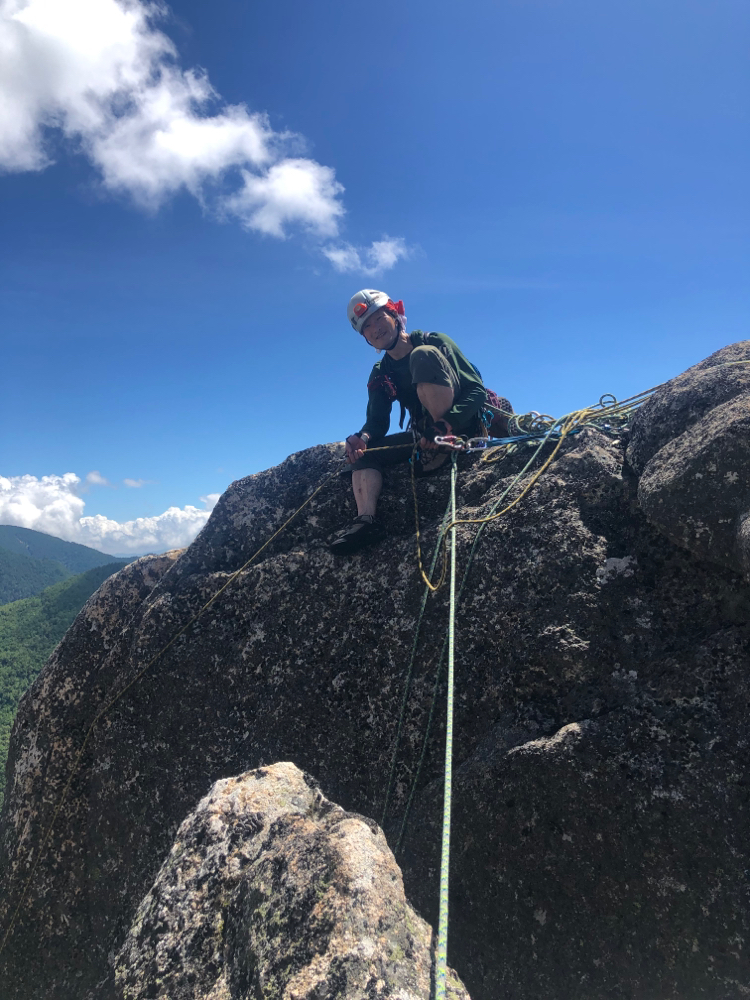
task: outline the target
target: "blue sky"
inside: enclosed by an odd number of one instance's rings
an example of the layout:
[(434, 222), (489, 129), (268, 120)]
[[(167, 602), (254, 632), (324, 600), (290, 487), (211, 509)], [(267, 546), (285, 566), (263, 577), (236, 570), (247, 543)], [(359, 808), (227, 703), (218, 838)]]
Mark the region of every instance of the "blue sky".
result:
[[(155, 159), (140, 119), (112, 88), (106, 46), (121, 28), (114, 0), (1, 0), (0, 37), (15, 53), (0, 79), (4, 100), (0, 125), (0, 290), (1, 368), (0, 523), (22, 523), (119, 553), (184, 544), (205, 519), (211, 499), (233, 481), (318, 442), (339, 440), (362, 424), (372, 351), (346, 324), (346, 300), (360, 287), (382, 288), (405, 302), (410, 327), (446, 331), (516, 409), (563, 413), (610, 392), (623, 397), (663, 381), (727, 343), (747, 337), (750, 12), (744, 0), (604, 3), (546, 0), (453, 3), (257, 2), (171, 3), (169, 16), (142, 25), (125, 69), (148, 69), (124, 95), (153, 116), (155, 71), (170, 66), (168, 117), (222, 120), (230, 137), (223, 146), (206, 132), (180, 133), (168, 158)], [(205, 70), (216, 97), (186, 111), (185, 70)], [(366, 264), (374, 240), (393, 249), (393, 266), (340, 272), (330, 258)], [(284, 165), (301, 163), (308, 194), (291, 195)]]

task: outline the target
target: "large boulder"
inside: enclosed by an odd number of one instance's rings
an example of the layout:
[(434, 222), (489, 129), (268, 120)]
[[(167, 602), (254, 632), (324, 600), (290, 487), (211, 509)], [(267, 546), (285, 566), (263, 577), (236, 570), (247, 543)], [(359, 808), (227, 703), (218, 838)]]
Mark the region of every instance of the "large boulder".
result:
[[(750, 868), (750, 678), (750, 586), (731, 567), (675, 543), (643, 513), (621, 442), (593, 429), (570, 438), (532, 492), (500, 520), (488, 523), (478, 544), (458, 609), (449, 959), (476, 1000), (592, 1000), (738, 999), (749, 982), (750, 903), (746, 873)], [(389, 537), (373, 549), (338, 562), (324, 545), (328, 533), (351, 515), (349, 483), (338, 477), (343, 448), (335, 445), (312, 448), (228, 488), (199, 537), (150, 590), (119, 574), (124, 611), (90, 602), (24, 700), (14, 725), (1, 842), (5, 867), (0, 918), (3, 934), (19, 908), (4, 950), (0, 995), (9, 1000), (86, 1000), (110, 974), (184, 819), (216, 781), (281, 761), (293, 761), (345, 809), (380, 820), (423, 589), (416, 565), (413, 501), (407, 468), (390, 471), (381, 506)], [(430, 923), (436, 923), (443, 768), (445, 674), (437, 676), (438, 701), (420, 765), (447, 619), (445, 587), (428, 599), (403, 717), (390, 806), (382, 826), (402, 868), (407, 897)], [(531, 452), (525, 447), (501, 462), (461, 461), (457, 499), (464, 519), (484, 516), (525, 465)], [(448, 477), (443, 473), (417, 484), (424, 548), (433, 544), (448, 496)], [(327, 476), (330, 480), (295, 521), (191, 623), (207, 602)], [(458, 565), (464, 573), (477, 524), (458, 526)], [(83, 746), (83, 752), (43, 853), (39, 849)], [(102, 643), (100, 617), (114, 622)], [(412, 790), (412, 816), (400, 833)], [(98, 712), (122, 692), (92, 729)], [(180, 639), (154, 658), (185, 625)]]
[[(115, 990), (108, 982), (100, 992), (134, 1000), (239, 1000), (246, 997), (282, 997), (293, 1000), (392, 998), (396, 1000), (430, 1000), (432, 977), (432, 930), (406, 902), (401, 874), (382, 832), (372, 820), (347, 812), (326, 799), (313, 781), (291, 763), (281, 763), (217, 782), (179, 828), (174, 845), (140, 907), (115, 962)], [(446, 981), (450, 1000), (471, 1000), (451, 969)]]
[(641, 505), (648, 518), (673, 541), (700, 557), (750, 575), (750, 340), (726, 347), (663, 386), (639, 409), (632, 422), (632, 437), (627, 453), (629, 462), (640, 475), (638, 494)]

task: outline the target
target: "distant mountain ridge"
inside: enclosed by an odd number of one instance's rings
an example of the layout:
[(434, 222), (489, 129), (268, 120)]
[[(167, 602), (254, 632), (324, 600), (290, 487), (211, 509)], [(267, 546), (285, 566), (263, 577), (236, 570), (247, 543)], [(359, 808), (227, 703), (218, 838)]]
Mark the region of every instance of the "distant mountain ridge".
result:
[(0, 525), (0, 548), (33, 558), (54, 560), (60, 563), (76, 575), (119, 558), (81, 544), (67, 541), (46, 533), (13, 525)]
[(30, 597), (57, 583), (95, 568), (117, 562), (123, 564), (129, 560), (109, 555), (87, 546), (63, 540), (45, 533), (13, 525), (0, 525), (0, 605)]

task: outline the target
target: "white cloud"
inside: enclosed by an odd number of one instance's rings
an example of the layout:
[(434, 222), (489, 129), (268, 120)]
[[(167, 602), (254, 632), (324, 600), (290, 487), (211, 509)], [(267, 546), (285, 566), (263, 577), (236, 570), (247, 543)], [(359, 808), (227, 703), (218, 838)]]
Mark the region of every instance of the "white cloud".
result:
[(360, 254), (354, 247), (348, 244), (337, 247), (331, 246), (322, 248), (322, 252), (330, 261), (336, 270), (342, 273), (352, 271), (361, 271), (363, 266)]
[(171, 507), (162, 514), (121, 522), (100, 515), (84, 516), (85, 501), (79, 494), (81, 479), (71, 472), (61, 476), (52, 475), (39, 478), (32, 476), (0, 477), (0, 524), (10, 524), (42, 531), (70, 541), (81, 543), (111, 554), (138, 553), (184, 547), (192, 541), (206, 522), (220, 494), (211, 494), (201, 498), (203, 509), (188, 505), (183, 508)]
[(127, 488), (136, 489), (141, 488), (145, 485), (149, 485), (152, 481), (141, 479), (124, 478), (123, 483)]
[(92, 485), (110, 486), (111, 485), (108, 480), (104, 477), (97, 470), (93, 470), (86, 475), (86, 482)]
[[(324, 238), (335, 237), (344, 210), (339, 200), (344, 188), (336, 181), (333, 169), (299, 157), (300, 137), (273, 131), (266, 115), (249, 111), (245, 105), (223, 105), (203, 70), (181, 70), (173, 42), (153, 25), (165, 8), (139, 0), (0, 0), (0, 169), (20, 171), (45, 169), (52, 161), (54, 135), (60, 135), (92, 161), (106, 189), (127, 194), (142, 206), (154, 208), (181, 189), (187, 189), (205, 205), (212, 202), (225, 213), (237, 215), (245, 226), (281, 238), (290, 226), (299, 225)], [(241, 176), (241, 187), (227, 196), (225, 188)]]
[(61, 476), (46, 476), (39, 478), (28, 475), (8, 478), (0, 477), (0, 523), (11, 524), (43, 531), (70, 540), (80, 540), (72, 537), (83, 514), (85, 502), (76, 492), (81, 479), (72, 472)]
[(338, 229), (338, 218), (343, 215), (344, 209), (337, 199), (344, 189), (335, 179), (334, 171), (311, 160), (298, 158), (286, 160), (272, 166), (263, 177), (242, 171), (244, 185), (242, 190), (224, 200), (225, 208), (240, 218), (245, 226), (273, 236), (283, 237), (285, 224), (293, 221), (302, 223), (314, 232), (327, 237), (336, 236)]
[(411, 252), (403, 238), (384, 236), (381, 240), (373, 242), (369, 248), (357, 248), (347, 243), (337, 246), (330, 245), (321, 249), (338, 272), (358, 272), (371, 277), (392, 268), (399, 259), (407, 258)]

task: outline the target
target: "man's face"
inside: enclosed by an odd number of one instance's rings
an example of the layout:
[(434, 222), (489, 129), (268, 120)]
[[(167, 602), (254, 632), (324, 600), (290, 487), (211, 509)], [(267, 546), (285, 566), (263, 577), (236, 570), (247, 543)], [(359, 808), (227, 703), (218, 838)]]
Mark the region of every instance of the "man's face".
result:
[(396, 318), (383, 306), (370, 316), (362, 328), (362, 333), (369, 344), (377, 349), (387, 349), (392, 345), (397, 327)]

